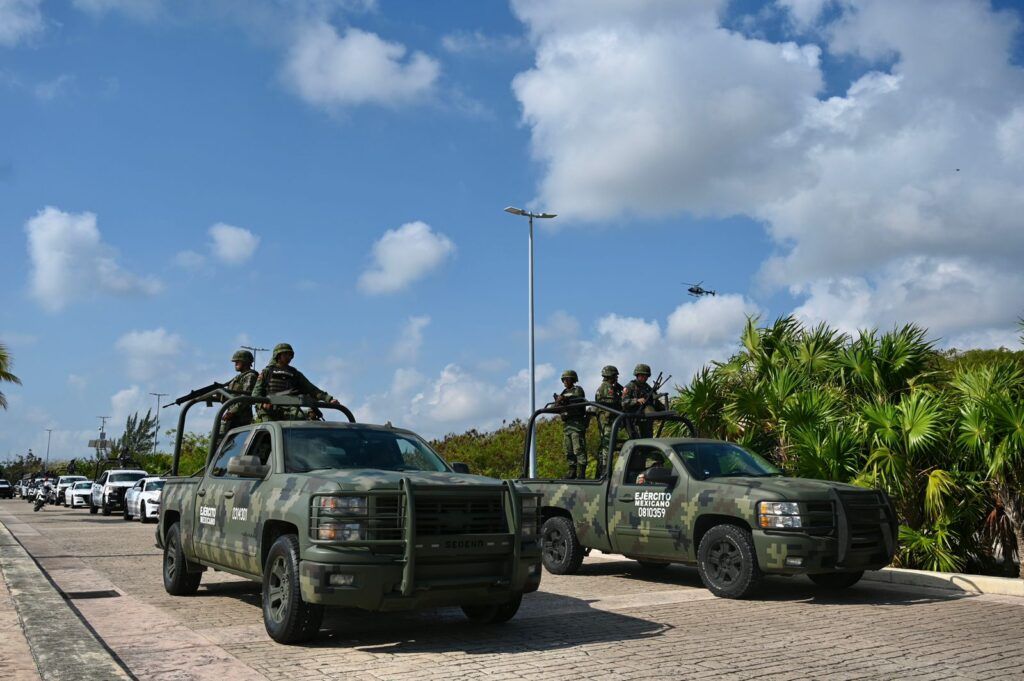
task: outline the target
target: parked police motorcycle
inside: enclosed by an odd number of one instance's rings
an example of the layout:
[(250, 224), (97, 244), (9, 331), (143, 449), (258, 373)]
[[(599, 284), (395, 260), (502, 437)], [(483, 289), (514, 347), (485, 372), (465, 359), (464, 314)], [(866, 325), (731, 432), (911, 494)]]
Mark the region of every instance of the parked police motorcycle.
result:
[(35, 503), (33, 509), (34, 512), (38, 512), (47, 502), (50, 494), (51, 486), (48, 481), (40, 486), (36, 495)]

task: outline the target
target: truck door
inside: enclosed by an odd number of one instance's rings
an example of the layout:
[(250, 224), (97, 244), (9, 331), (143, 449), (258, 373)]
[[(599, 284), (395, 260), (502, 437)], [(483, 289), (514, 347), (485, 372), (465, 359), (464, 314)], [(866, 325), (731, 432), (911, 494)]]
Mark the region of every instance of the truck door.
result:
[[(259, 574), (259, 539), (256, 535), (260, 510), (266, 505), (259, 502), (266, 492), (265, 480), (232, 476), (226, 472), (220, 478), (225, 511), (224, 522), (217, 526), (217, 543), (226, 566), (253, 574)], [(269, 463), (272, 449), (271, 431), (267, 428), (262, 427), (253, 431), (245, 450), (246, 455), (259, 457), (263, 464)]]
[[(644, 472), (655, 466), (669, 468), (678, 475), (668, 452), (654, 445), (634, 445), (626, 455), (624, 465), (619, 465), (611, 482), (610, 498), (609, 525), (614, 550), (630, 557), (669, 558), (679, 559), (673, 535), (669, 529), (669, 516), (676, 496), (685, 492), (664, 484), (655, 485), (645, 481)], [(685, 480), (677, 480), (676, 485), (685, 484)]]
[(244, 450), (250, 430), (230, 433), (223, 439), (217, 454), (207, 469), (196, 493), (195, 514), (195, 550), (199, 557), (219, 565), (227, 565), (227, 557), (221, 549), (222, 532), (230, 513), (226, 503), (231, 499), (225, 496), (229, 489), (225, 482), (227, 463), (230, 459), (241, 454)]

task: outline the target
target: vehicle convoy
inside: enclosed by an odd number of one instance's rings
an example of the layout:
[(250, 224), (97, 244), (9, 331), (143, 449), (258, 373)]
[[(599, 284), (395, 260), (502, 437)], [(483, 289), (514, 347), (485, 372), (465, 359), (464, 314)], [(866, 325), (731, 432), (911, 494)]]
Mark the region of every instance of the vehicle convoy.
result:
[[(898, 526), (892, 504), (884, 492), (828, 481), (784, 477), (780, 470), (758, 455), (732, 443), (699, 438), (690, 420), (670, 411), (639, 415), (620, 412), (600, 404), (587, 403), (594, 408), (614, 413), (610, 443), (615, 444), (619, 429), (635, 432), (634, 423), (643, 417), (661, 423), (653, 438), (625, 440), (618, 455), (605, 458), (613, 463), (591, 480), (543, 480), (525, 478), (517, 481), (530, 491), (542, 493), (542, 562), (552, 574), (572, 574), (579, 569), (586, 553), (594, 549), (637, 559), (644, 568), (659, 568), (675, 563), (696, 565), (703, 584), (716, 596), (739, 599), (755, 592), (763, 575), (806, 575), (817, 584), (829, 588), (846, 588), (857, 582), (865, 571), (888, 566), (897, 547)], [(657, 437), (670, 422), (686, 428), (692, 437)], [(532, 433), (534, 420), (541, 414), (559, 413), (566, 408), (549, 405), (533, 414), (527, 433)]]
[[(426, 607), (459, 606), (472, 621), (495, 624), (513, 618), (524, 594), (535, 591), (540, 584), (539, 495), (525, 491), (514, 483), (470, 474), (464, 464), (448, 464), (414, 433), (397, 427), (357, 424), (351, 412), (343, 406), (292, 396), (236, 397), (219, 388), (187, 401), (180, 413), (172, 469), (162, 491), (157, 539), (164, 551), (163, 580), (168, 594), (185, 595), (196, 592), (204, 570), (212, 568), (262, 582), (263, 619), (269, 636), (281, 643), (297, 643), (316, 636), (326, 606), (352, 607), (372, 611), (395, 611)], [(186, 414), (196, 402), (225, 399), (213, 423), (210, 454), (203, 469), (188, 477), (177, 476)], [(233, 405), (247, 406), (258, 402), (281, 406), (341, 410), (348, 422), (273, 421), (236, 428), (220, 436), (221, 413)]]
[(105, 516), (109, 516), (113, 510), (122, 510), (126, 491), (130, 488), (140, 479), (148, 475), (147, 471), (134, 469), (129, 470), (113, 469), (103, 472), (92, 484), (92, 489), (90, 497), (90, 513), (95, 514), (100, 511)]

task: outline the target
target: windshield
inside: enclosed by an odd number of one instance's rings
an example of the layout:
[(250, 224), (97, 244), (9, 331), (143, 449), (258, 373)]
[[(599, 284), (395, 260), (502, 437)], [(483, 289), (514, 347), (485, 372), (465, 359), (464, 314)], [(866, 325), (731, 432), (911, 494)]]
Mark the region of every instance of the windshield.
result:
[(305, 472), (321, 469), (349, 469), (366, 468), (399, 471), (448, 471), (447, 465), (423, 441), (412, 434), (363, 428), (284, 428), (284, 462), (286, 472)]
[(88, 481), (80, 482), (74, 484), (73, 489), (91, 489), (92, 483)]
[(682, 443), (672, 446), (691, 474), (698, 479), (725, 477), (765, 477), (782, 475), (781, 471), (772, 464), (760, 456), (739, 446), (728, 443)]
[(107, 482), (133, 482), (147, 476), (145, 472), (125, 472), (123, 473), (111, 473)]
[(145, 486), (145, 491), (151, 491), (162, 490), (165, 481), (161, 480), (147, 482)]

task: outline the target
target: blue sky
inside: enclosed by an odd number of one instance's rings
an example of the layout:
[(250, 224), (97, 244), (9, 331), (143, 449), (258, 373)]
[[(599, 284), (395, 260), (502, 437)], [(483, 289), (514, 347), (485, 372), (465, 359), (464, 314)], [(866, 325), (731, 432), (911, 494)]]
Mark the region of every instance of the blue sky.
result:
[[(298, 367), (370, 421), (393, 420), (432, 436), (526, 415), (526, 224), (501, 210), (510, 203), (560, 213), (537, 233), (538, 394), (549, 395), (563, 366), (577, 367), (592, 393), (602, 364), (648, 361), (683, 381), (704, 362), (728, 355), (746, 314), (789, 315), (851, 329), (914, 321), (927, 325), (944, 346), (1012, 345), (1022, 306), (1024, 102), (1019, 3), (841, 0), (585, 2), (581, 0), (429, 3), (380, 0), (185, 0), (15, 0), (0, 5), (0, 340), (9, 346), (24, 387), (4, 386), (11, 408), (0, 415), (0, 456), (45, 449), (45, 428), (54, 428), (54, 457), (82, 456), (101, 415), (112, 415), (115, 435), (129, 412), (154, 404), (149, 392), (179, 393), (233, 373), (228, 359), (239, 344), (293, 343)], [(689, 299), (681, 282), (702, 279), (717, 298)]]

